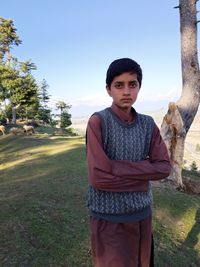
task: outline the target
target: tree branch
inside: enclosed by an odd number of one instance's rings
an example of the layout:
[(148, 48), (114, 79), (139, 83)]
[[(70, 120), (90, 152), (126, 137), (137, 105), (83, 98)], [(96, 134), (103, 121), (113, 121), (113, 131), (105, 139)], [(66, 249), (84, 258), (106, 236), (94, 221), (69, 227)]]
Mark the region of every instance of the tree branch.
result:
[(200, 20), (198, 20), (194, 23), (197, 24), (200, 22)]
[(180, 5), (174, 7), (176, 10), (176, 8), (180, 8)]

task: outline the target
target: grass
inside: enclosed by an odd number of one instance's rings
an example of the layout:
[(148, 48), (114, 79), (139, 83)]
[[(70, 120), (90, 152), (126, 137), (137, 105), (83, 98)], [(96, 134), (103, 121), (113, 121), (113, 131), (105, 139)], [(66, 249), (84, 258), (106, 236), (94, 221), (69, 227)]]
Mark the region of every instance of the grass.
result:
[(176, 191), (168, 185), (165, 185), (161, 187), (154, 187), (153, 194), (154, 192), (154, 220), (153, 222), (154, 228), (157, 266), (163, 267), (167, 266), (178, 267), (199, 266), (200, 260), (200, 198), (197, 196), (187, 195), (184, 193)]
[(84, 196), (87, 184), (85, 162), (84, 140), (81, 138), (69, 138), (61, 136), (48, 136), (36, 135), (36, 137), (26, 136), (7, 136), (1, 139), (0, 143), (1, 177), (1, 242), (2, 247), (1, 266), (68, 266), (90, 266), (90, 258), (88, 254), (89, 247), (88, 238), (88, 216), (84, 201)]
[(182, 175), (185, 177), (189, 177), (191, 179), (195, 181), (200, 181), (200, 171), (191, 171), (184, 169), (183, 170)]
[[(15, 136), (7, 135), (0, 138), (0, 200), (1, 210), (0, 217), (1, 223), (0, 228), (1, 232), (0, 239), (1, 248), (0, 261), (0, 266), (7, 267), (92, 267), (90, 256), (89, 235), (89, 216), (85, 204), (85, 193), (87, 186), (87, 177), (84, 138), (54, 135), (50, 131), (48, 134), (44, 132), (38, 132), (33, 136)], [(200, 197), (189, 195), (176, 191), (167, 184), (154, 183), (153, 187), (154, 201), (154, 219), (153, 223), (155, 236), (156, 267), (176, 267), (200, 266)]]

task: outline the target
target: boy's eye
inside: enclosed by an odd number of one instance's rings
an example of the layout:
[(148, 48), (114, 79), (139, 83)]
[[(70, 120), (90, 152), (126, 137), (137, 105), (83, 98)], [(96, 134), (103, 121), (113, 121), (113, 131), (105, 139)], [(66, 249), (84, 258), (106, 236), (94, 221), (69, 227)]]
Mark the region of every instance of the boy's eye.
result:
[(122, 83), (116, 83), (115, 86), (115, 88), (120, 89), (124, 86), (123, 85)]
[(133, 81), (135, 82), (131, 82), (130, 84), (130, 88), (135, 88), (137, 86), (137, 82)]

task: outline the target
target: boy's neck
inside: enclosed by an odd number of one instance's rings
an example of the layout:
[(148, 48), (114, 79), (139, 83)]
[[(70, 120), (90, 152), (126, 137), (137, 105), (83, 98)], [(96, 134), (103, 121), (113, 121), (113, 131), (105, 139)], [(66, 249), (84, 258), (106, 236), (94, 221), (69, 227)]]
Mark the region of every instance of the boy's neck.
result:
[(114, 103), (112, 104), (114, 105), (120, 110), (126, 114), (129, 115), (131, 115), (131, 107), (125, 108), (120, 107)]
[(120, 110), (126, 114), (129, 115), (131, 114), (131, 107), (129, 108), (124, 108), (124, 109), (119, 107)]
[(131, 122), (134, 120), (135, 114), (134, 116), (135, 112), (133, 112), (131, 107), (128, 109), (123, 109), (118, 106), (114, 103), (113, 103), (111, 107), (111, 108), (121, 119), (122, 120), (127, 122)]

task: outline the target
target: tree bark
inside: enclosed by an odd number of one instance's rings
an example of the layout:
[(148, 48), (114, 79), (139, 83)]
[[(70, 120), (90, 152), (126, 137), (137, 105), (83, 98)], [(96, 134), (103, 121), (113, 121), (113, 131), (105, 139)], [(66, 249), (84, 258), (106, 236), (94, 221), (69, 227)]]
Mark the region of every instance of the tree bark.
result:
[(20, 105), (15, 106), (15, 104), (12, 108), (12, 123), (15, 124), (16, 124), (16, 121), (17, 109)]
[(181, 43), (181, 57), (182, 79), (182, 93), (180, 99), (175, 103), (169, 103), (169, 109), (163, 120), (161, 127), (161, 133), (168, 149), (172, 164), (172, 171), (170, 177), (178, 187), (183, 187), (182, 176), (181, 174), (182, 170), (184, 151), (185, 138), (190, 127), (198, 110), (200, 99), (200, 77), (197, 46), (197, 19), (196, 0), (179, 0), (180, 23)]
[(16, 124), (16, 110), (17, 112), (16, 107), (15, 105), (13, 108), (12, 106), (12, 123), (15, 124)]

